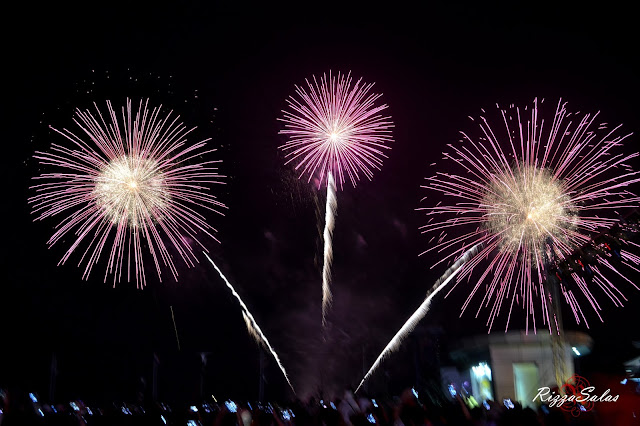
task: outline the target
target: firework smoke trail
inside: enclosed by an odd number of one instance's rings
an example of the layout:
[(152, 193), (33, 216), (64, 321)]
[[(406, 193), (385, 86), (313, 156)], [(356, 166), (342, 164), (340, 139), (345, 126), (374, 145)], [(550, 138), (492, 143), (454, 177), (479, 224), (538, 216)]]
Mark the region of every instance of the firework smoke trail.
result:
[(295, 395), (295, 391), (289, 379), (288, 375), (277, 354), (262, 331), (261, 330), (256, 321), (239, 295), (221, 271), (213, 261), (207, 254), (206, 252), (203, 252), (230, 290), (232, 294), (238, 301), (242, 309), (243, 318), (247, 326), (249, 333), (268, 349), (276, 361), (287, 382)]
[(264, 342), (256, 330), (253, 326), (251, 320), (243, 310), (242, 312), (243, 319), (244, 321), (246, 326), (249, 333), (254, 339), (256, 342), (262, 346), (266, 346)]
[(177, 342), (178, 350), (180, 350), (180, 345), (178, 333), (176, 324), (175, 319), (174, 312), (172, 306), (170, 306), (171, 313), (172, 317), (173, 324)]
[(333, 257), (332, 242), (332, 238), (335, 225), (335, 218), (337, 210), (337, 202), (335, 182), (330, 171), (328, 174), (327, 195), (325, 217), (324, 240), (324, 251), (323, 280), (322, 321), (322, 325), (326, 327), (326, 315), (332, 299), (332, 295), (330, 287), (331, 275), (331, 265)]
[(196, 234), (203, 234), (215, 239), (215, 232), (199, 209), (206, 209), (222, 214), (220, 210), (226, 207), (209, 192), (208, 184), (220, 184), (223, 177), (213, 165), (219, 161), (200, 161), (199, 157), (216, 150), (203, 150), (208, 139), (195, 143), (187, 143), (187, 137), (196, 127), (189, 130), (170, 113), (161, 116), (161, 107), (148, 110), (148, 100), (139, 104), (137, 112), (133, 111), (131, 102), (128, 98), (119, 118), (108, 100), (106, 118), (95, 103), (97, 115), (77, 109), (74, 121), (80, 132), (53, 130), (67, 139), (67, 146), (53, 143), (49, 152), (36, 152), (35, 156), (43, 166), (53, 166), (56, 170), (33, 178), (47, 182), (31, 187), (37, 194), (29, 199), (37, 221), (61, 215), (62, 219), (48, 242), (49, 247), (69, 236), (74, 240), (58, 264), (64, 264), (83, 242), (87, 245), (78, 263), (86, 263), (82, 279), (87, 279), (106, 247), (109, 252), (105, 275), (114, 274), (114, 286), (122, 277), (123, 267), (129, 282), (133, 263), (137, 287), (143, 287), (146, 282), (143, 260), (143, 246), (147, 246), (161, 281), (161, 263), (168, 267), (176, 281), (178, 274), (173, 258), (179, 256), (190, 268), (198, 262), (192, 248), (193, 242), (204, 248)]
[(393, 126), (390, 117), (380, 114), (388, 105), (375, 105), (382, 95), (371, 93), (374, 84), (366, 84), (360, 79), (354, 83), (350, 73), (346, 75), (338, 73), (337, 77), (330, 73), (319, 78), (313, 76), (312, 81), (306, 80), (307, 88), (296, 86), (295, 95), (286, 100), (288, 109), (283, 111), (284, 117), (279, 119), (286, 127), (278, 133), (288, 135), (288, 141), (279, 148), (285, 152), (286, 164), (294, 162), (300, 178), (306, 175), (309, 182), (315, 178), (319, 189), (326, 181), (327, 189), (327, 201), (325, 214), (323, 284), (322, 289), (322, 323), (324, 328), (332, 297), (330, 287), (332, 252), (331, 242), (337, 205), (337, 188), (342, 189), (347, 177), (355, 188), (361, 174), (371, 180), (374, 171), (381, 168), (385, 153), (393, 139), (391, 133)]
[[(638, 153), (628, 154), (615, 152), (630, 134), (618, 135), (620, 125), (610, 128), (606, 123), (596, 124), (597, 114), (574, 114), (567, 111), (565, 102), (559, 101), (551, 124), (543, 119), (535, 99), (532, 107), (500, 109), (501, 129), (494, 130), (483, 115), (478, 122), (481, 130), (476, 138), (463, 133), (459, 145), (448, 145), (451, 151), (444, 153), (444, 159), (453, 162), (463, 173), (437, 172), (423, 187), (443, 195), (445, 200), (432, 207), (423, 208), (430, 220), (421, 227), (423, 233), (436, 233), (429, 242), (438, 239), (426, 252), (435, 251), (441, 259), (436, 264), (454, 259), (467, 247), (482, 243), (483, 249), (462, 267), (456, 285), (466, 278), (473, 283), (468, 297), (462, 308), (462, 313), (468, 308), (474, 295), (480, 293), (482, 298), (476, 317), (482, 308), (490, 307), (487, 325), (490, 331), (505, 302), (509, 305), (505, 332), (508, 328), (513, 306), (520, 306), (525, 313), (527, 332), (531, 324), (537, 332), (534, 299), (541, 301), (542, 323), (552, 331), (548, 302), (550, 296), (544, 287), (546, 276), (560, 262), (574, 259), (578, 250), (591, 242), (593, 236), (607, 231), (620, 222), (617, 210), (638, 208), (640, 198), (627, 189), (640, 180), (628, 161), (638, 157)], [(570, 307), (577, 323), (588, 322), (573, 290), (579, 291), (601, 320), (600, 305), (592, 290), (599, 286), (615, 305), (619, 303), (620, 290), (600, 274), (606, 268), (625, 278), (604, 256), (599, 255), (596, 262), (603, 267), (590, 265), (596, 276), (592, 280), (588, 278), (584, 264), (579, 261), (570, 276), (560, 282), (560, 294)], [(621, 250), (621, 264), (633, 268), (638, 265), (638, 259)], [(472, 272), (487, 258), (488, 264), (478, 277), (472, 279)], [(448, 232), (457, 234), (448, 238)]]
[(362, 380), (356, 390), (357, 391), (379, 366), (383, 359), (393, 352), (397, 350), (402, 342), (425, 316), (429, 310), (431, 302), (434, 296), (447, 285), (461, 270), (463, 265), (477, 253), (480, 247), (479, 245), (475, 245), (464, 253), (462, 257), (459, 259), (449, 268), (445, 272), (436, 282), (427, 293), (424, 300), (420, 306), (405, 323), (386, 346)]

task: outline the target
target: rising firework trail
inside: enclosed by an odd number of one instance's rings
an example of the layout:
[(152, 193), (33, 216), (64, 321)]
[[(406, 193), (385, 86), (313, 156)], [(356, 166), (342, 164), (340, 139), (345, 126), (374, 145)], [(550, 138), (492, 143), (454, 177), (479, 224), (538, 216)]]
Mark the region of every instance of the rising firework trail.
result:
[(464, 255), (460, 258), (441, 276), (427, 293), (423, 302), (419, 307), (405, 323), (395, 335), (383, 350), (357, 387), (356, 392), (372, 374), (387, 356), (398, 349), (403, 341), (424, 317), (429, 310), (432, 298), (449, 283), (458, 273), (462, 268), (462, 266), (478, 252), (479, 245), (475, 245), (464, 253)]
[(283, 117), (278, 119), (284, 123), (284, 128), (280, 133), (288, 136), (288, 141), (279, 148), (285, 152), (286, 164), (294, 163), (300, 178), (306, 177), (309, 182), (314, 178), (319, 188), (327, 184), (327, 198), (325, 215), (322, 320), (325, 326), (327, 310), (331, 302), (330, 271), (332, 254), (331, 241), (337, 206), (336, 188), (342, 189), (347, 178), (355, 188), (361, 174), (370, 180), (374, 170), (379, 170), (393, 139), (391, 133), (393, 125), (390, 118), (380, 113), (388, 108), (386, 104), (376, 105), (382, 94), (371, 93), (374, 84), (364, 84), (361, 79), (354, 83), (350, 74), (334, 76), (330, 73), (318, 79), (314, 76), (311, 82), (306, 79), (306, 88), (296, 86), (295, 95), (286, 100), (288, 109), (283, 111)]
[(180, 350), (180, 345), (178, 333), (176, 324), (175, 319), (174, 312), (172, 306), (170, 306), (171, 313), (173, 324), (177, 342), (178, 350)]
[[(481, 130), (475, 138), (463, 132), (459, 145), (448, 144), (450, 151), (444, 153), (444, 160), (454, 163), (445, 170), (459, 169), (461, 173), (442, 171), (428, 178), (425, 188), (445, 196), (436, 206), (421, 208), (430, 219), (421, 232), (434, 234), (430, 241), (437, 239), (426, 252), (437, 252), (440, 259), (437, 263), (452, 261), (471, 245), (481, 244), (483, 248), (461, 268), (455, 286), (466, 279), (473, 282), (462, 312), (468, 308), (475, 294), (483, 296), (475, 317), (483, 308), (490, 307), (487, 325), (490, 331), (505, 302), (509, 304), (505, 332), (508, 328), (514, 306), (521, 306), (526, 316), (526, 327), (536, 329), (535, 300), (540, 302), (543, 323), (552, 331), (549, 292), (543, 284), (559, 264), (574, 259), (576, 251), (590, 242), (595, 235), (608, 230), (620, 222), (618, 210), (638, 208), (640, 198), (628, 189), (640, 179), (629, 163), (638, 153), (626, 154), (617, 152), (629, 134), (619, 134), (621, 125), (611, 128), (605, 123), (597, 123), (598, 114), (575, 114), (567, 111), (565, 102), (559, 101), (552, 120), (544, 120), (536, 98), (532, 107), (500, 109), (500, 126), (494, 129), (483, 115), (477, 122)], [(576, 322), (588, 324), (575, 290), (600, 317), (601, 306), (592, 289), (600, 288), (616, 305), (620, 305), (624, 294), (602, 273), (608, 269), (638, 289), (611, 261), (611, 254), (595, 252), (596, 266), (588, 268), (580, 260), (568, 279), (559, 282), (559, 293), (571, 309)], [(619, 252), (620, 264), (636, 269), (638, 258), (623, 247)], [(477, 277), (471, 278), (476, 267), (481, 270)], [(479, 267), (486, 258), (487, 267)]]
[(210, 210), (219, 214), (226, 207), (210, 193), (209, 185), (223, 183), (215, 165), (218, 161), (201, 161), (201, 157), (216, 150), (203, 150), (208, 139), (190, 144), (186, 138), (195, 128), (189, 130), (171, 113), (161, 113), (161, 107), (148, 109), (148, 101), (140, 103), (135, 112), (129, 99), (118, 115), (108, 100), (106, 116), (95, 106), (97, 115), (89, 111), (76, 110), (75, 122), (77, 131), (51, 129), (66, 139), (67, 145), (53, 144), (49, 152), (36, 152), (35, 156), (43, 166), (51, 166), (56, 170), (33, 178), (45, 182), (32, 187), (37, 194), (28, 200), (38, 221), (56, 216), (62, 217), (48, 243), (49, 247), (70, 236), (73, 241), (59, 263), (64, 264), (76, 250), (81, 252), (79, 264), (85, 263), (83, 279), (87, 279), (105, 249), (109, 251), (105, 279), (113, 273), (114, 284), (121, 280), (124, 267), (128, 282), (133, 268), (138, 287), (143, 287), (146, 282), (143, 258), (149, 253), (161, 280), (161, 263), (168, 267), (176, 281), (179, 275), (173, 257), (181, 258), (190, 268), (198, 262), (192, 247), (194, 243), (203, 247), (199, 239), (204, 235), (214, 239), (215, 230), (200, 210)]
[(257, 341), (268, 349), (276, 361), (287, 382), (295, 395), (295, 391), (289, 379), (288, 375), (277, 354), (262, 331), (261, 330), (256, 321), (239, 295), (221, 271), (213, 261), (207, 254), (206, 252), (203, 252), (230, 290), (232, 294), (238, 301), (241, 307), (244, 320), (247, 326), (249, 332)]
[(323, 284), (322, 317), (322, 325), (326, 326), (326, 315), (332, 299), (332, 295), (330, 286), (331, 276), (331, 265), (333, 257), (332, 238), (335, 225), (335, 218), (337, 210), (337, 203), (335, 182), (330, 171), (328, 175), (326, 208), (325, 213), (324, 244)]

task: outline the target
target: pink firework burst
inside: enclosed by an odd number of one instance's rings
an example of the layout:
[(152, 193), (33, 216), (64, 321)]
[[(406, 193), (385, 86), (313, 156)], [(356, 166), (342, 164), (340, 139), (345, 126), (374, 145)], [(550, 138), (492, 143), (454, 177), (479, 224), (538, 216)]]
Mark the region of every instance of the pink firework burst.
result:
[(319, 80), (313, 75), (313, 82), (306, 80), (308, 88), (296, 86), (296, 96), (290, 96), (287, 100), (288, 110), (283, 111), (284, 117), (279, 119), (285, 123), (285, 128), (279, 132), (289, 136), (289, 140), (279, 148), (286, 152), (287, 164), (293, 162), (301, 177), (307, 174), (309, 182), (315, 176), (318, 180), (318, 187), (327, 181), (329, 173), (335, 176), (341, 189), (347, 177), (355, 187), (361, 173), (370, 180), (374, 170), (379, 170), (382, 165), (382, 159), (386, 157), (384, 151), (390, 149), (392, 123), (389, 117), (380, 114), (388, 105), (376, 105), (377, 100), (383, 95), (371, 93), (374, 84), (364, 84), (360, 78), (354, 85), (350, 74), (344, 75), (339, 73), (337, 77), (329, 72), (329, 77), (323, 75)]
[(178, 273), (169, 246), (175, 250), (187, 265), (193, 266), (197, 260), (191, 245), (195, 243), (206, 249), (199, 241), (198, 233), (215, 239), (215, 229), (208, 224), (200, 209), (206, 209), (220, 214), (225, 206), (209, 192), (208, 184), (223, 183), (215, 165), (218, 161), (201, 161), (200, 157), (215, 150), (203, 150), (208, 139), (194, 144), (187, 143), (187, 137), (195, 128), (189, 130), (171, 114), (161, 115), (161, 107), (148, 109), (148, 101), (140, 103), (137, 112), (133, 111), (131, 101), (127, 100), (119, 118), (108, 100), (108, 115), (104, 116), (95, 104), (97, 115), (77, 109), (74, 121), (81, 132), (52, 129), (67, 139), (67, 146), (52, 144), (50, 152), (35, 152), (41, 165), (52, 166), (57, 170), (33, 178), (45, 182), (32, 187), (37, 194), (29, 199), (37, 221), (56, 216), (62, 217), (47, 245), (52, 246), (66, 236), (73, 235), (74, 240), (59, 263), (64, 264), (82, 245), (86, 245), (78, 264), (85, 264), (83, 279), (87, 279), (105, 249), (109, 251), (105, 280), (110, 273), (114, 275), (114, 284), (121, 279), (124, 267), (128, 281), (134, 268), (137, 287), (143, 287), (146, 282), (143, 260), (143, 246), (150, 254), (161, 280), (161, 262), (168, 267), (176, 280)]
[[(536, 101), (531, 107), (500, 109), (499, 127), (494, 129), (483, 115), (478, 122), (480, 131), (476, 138), (463, 133), (460, 144), (448, 145), (451, 151), (444, 153), (444, 160), (452, 162), (464, 173), (458, 174), (442, 171), (429, 178), (423, 187), (444, 195), (444, 200), (435, 206), (422, 208), (430, 219), (421, 232), (434, 234), (429, 242), (434, 244), (427, 250), (443, 254), (439, 262), (451, 262), (477, 243), (483, 247), (459, 272), (457, 284), (466, 278), (473, 283), (462, 311), (468, 308), (473, 297), (478, 293), (483, 297), (475, 317), (484, 308), (491, 308), (487, 323), (490, 330), (501, 311), (508, 310), (506, 329), (514, 306), (520, 305), (526, 314), (527, 330), (531, 321), (536, 330), (535, 300), (540, 303), (543, 321), (551, 329), (548, 303), (551, 297), (543, 284), (548, 274), (554, 276), (559, 264), (573, 264), (568, 273), (569, 278), (556, 281), (561, 295), (572, 310), (577, 323), (587, 321), (576, 294), (594, 309), (601, 321), (600, 305), (592, 290), (597, 288), (619, 306), (626, 300), (621, 291), (603, 273), (607, 268), (638, 289), (634, 283), (617, 269), (616, 263), (637, 270), (640, 258), (626, 249), (631, 243), (622, 243), (618, 261), (614, 262), (610, 252), (599, 250), (593, 238), (620, 223), (619, 209), (637, 208), (640, 200), (628, 187), (640, 180), (636, 171), (627, 163), (639, 153), (627, 154), (617, 152), (629, 134), (618, 136), (620, 125), (611, 128), (605, 123), (596, 123), (598, 114), (574, 114), (567, 111), (565, 102), (559, 101), (552, 122), (544, 121)], [(575, 256), (586, 250), (595, 261), (590, 265)], [(472, 272), (477, 268), (482, 270), (471, 280)]]

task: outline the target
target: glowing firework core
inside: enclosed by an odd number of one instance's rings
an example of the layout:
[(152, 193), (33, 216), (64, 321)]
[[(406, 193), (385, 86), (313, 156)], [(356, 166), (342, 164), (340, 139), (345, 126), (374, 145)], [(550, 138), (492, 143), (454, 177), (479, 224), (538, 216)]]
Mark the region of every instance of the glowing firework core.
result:
[(513, 250), (522, 245), (528, 248), (529, 255), (542, 254), (545, 242), (549, 237), (555, 241), (562, 240), (568, 231), (575, 229), (574, 217), (577, 209), (570, 203), (570, 197), (566, 195), (560, 182), (547, 170), (534, 167), (524, 167), (519, 170), (506, 170), (494, 176), (482, 201), (487, 210), (487, 220), (485, 225), (490, 232), (502, 234), (502, 250)]
[(115, 224), (125, 222), (130, 226), (138, 226), (144, 224), (145, 218), (156, 217), (166, 207), (169, 196), (163, 173), (158, 170), (157, 163), (151, 159), (138, 156), (125, 156), (113, 160), (105, 166), (101, 172), (96, 176), (94, 193), (96, 204), (104, 211), (106, 216)]
[(343, 139), (339, 132), (337, 131), (331, 132), (333, 133), (328, 134), (328, 141), (327, 141), (329, 145), (338, 145), (343, 143)]

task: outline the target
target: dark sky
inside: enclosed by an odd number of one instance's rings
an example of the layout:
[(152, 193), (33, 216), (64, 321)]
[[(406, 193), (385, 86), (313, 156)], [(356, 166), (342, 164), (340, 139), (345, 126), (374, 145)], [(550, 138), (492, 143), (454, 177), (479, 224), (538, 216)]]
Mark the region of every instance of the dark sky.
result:
[[(604, 121), (624, 123), (627, 130), (639, 133), (637, 37), (632, 11), (607, 2), (591, 9), (583, 4), (547, 7), (538, 4), (469, 6), (456, 2), (434, 2), (418, 6), (320, 3), (288, 7), (271, 4), (260, 6), (175, 5), (170, 7), (113, 1), (89, 6), (17, 4), (5, 15), (11, 25), (3, 29), (5, 82), (3, 174), (6, 181), (2, 212), (5, 226), (0, 285), (0, 385), (17, 385), (47, 395), (51, 354), (57, 353), (59, 397), (131, 398), (141, 375), (149, 380), (153, 351), (161, 358), (160, 396), (167, 399), (199, 395), (199, 352), (209, 352), (205, 390), (221, 396), (257, 397), (259, 349), (246, 332), (238, 306), (211, 267), (180, 268), (180, 282), (159, 282), (151, 275), (146, 289), (138, 291), (133, 283), (103, 284), (100, 269), (85, 283), (74, 259), (58, 268), (63, 246), (46, 249), (54, 222), (33, 223), (27, 202), (31, 177), (39, 172), (32, 155), (57, 140), (46, 126), (70, 127), (73, 108), (146, 97), (178, 112), (201, 138), (211, 137), (229, 184), (216, 190), (230, 209), (225, 217), (210, 216), (223, 244), (207, 243), (217, 261), (252, 310), (289, 371), (294, 385), (304, 392), (356, 384), (362, 376), (363, 356), (367, 367), (417, 305), (440, 271), (430, 271), (435, 257), (418, 257), (428, 241), (417, 232), (422, 220), (416, 209), (423, 194), (418, 186), (447, 143), (456, 142), (459, 130), (472, 128), (467, 117), (498, 102), (528, 104), (535, 97), (567, 100), (572, 111), (602, 111)], [(320, 232), (324, 196), (296, 178), (277, 148), (283, 141), (277, 120), (295, 83), (329, 70), (348, 71), (376, 84), (395, 122), (393, 151), (373, 180), (340, 193), (335, 237), (334, 302), (327, 341), (323, 343), (320, 325)], [(622, 352), (640, 333), (627, 325), (640, 305), (640, 292), (627, 287), (628, 307), (618, 310), (605, 301), (605, 325), (594, 324), (591, 331), (604, 347), (615, 342)], [(463, 289), (438, 303), (421, 327), (442, 328), (448, 337), (486, 331), (483, 319), (458, 315)], [(267, 396), (286, 396), (286, 387), (273, 361), (267, 361)], [(412, 375), (401, 354), (388, 361), (389, 368)], [(174, 311), (182, 350), (177, 349), (170, 308)], [(566, 327), (585, 330), (566, 317)], [(636, 135), (629, 140), (630, 149), (639, 147)]]

